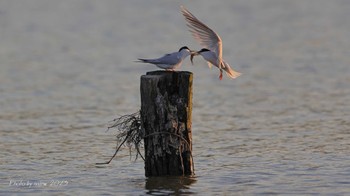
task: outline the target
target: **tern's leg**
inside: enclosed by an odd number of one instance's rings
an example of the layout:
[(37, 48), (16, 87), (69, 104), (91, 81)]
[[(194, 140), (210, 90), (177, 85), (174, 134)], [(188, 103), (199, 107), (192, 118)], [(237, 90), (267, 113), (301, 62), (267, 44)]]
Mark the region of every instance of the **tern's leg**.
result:
[(223, 76), (222, 72), (223, 73), (222, 69), (221, 68), (220, 71), (219, 79), (222, 80)]

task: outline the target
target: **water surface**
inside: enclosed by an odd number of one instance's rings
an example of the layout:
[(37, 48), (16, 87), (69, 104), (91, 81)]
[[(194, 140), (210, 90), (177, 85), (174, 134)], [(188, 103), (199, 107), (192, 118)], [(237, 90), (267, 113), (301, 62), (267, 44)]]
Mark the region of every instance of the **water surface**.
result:
[[(191, 1), (184, 4), (195, 15), (219, 33), (224, 42), (224, 59), (244, 75), (233, 81), (225, 77), (223, 81), (218, 80), (218, 70), (209, 69), (201, 58), (196, 58), (194, 67), (186, 60), (181, 69), (194, 72), (193, 129), (193, 148), (195, 167), (195, 177), (144, 178), (144, 165), (141, 159), (134, 161), (134, 157), (129, 158), (129, 151), (126, 146), (109, 166), (96, 167), (94, 163), (108, 160), (115, 150), (115, 131), (105, 132), (109, 121), (120, 115), (132, 113), (140, 108), (139, 77), (149, 71), (156, 70), (155, 66), (133, 63), (136, 58), (157, 57), (186, 45), (192, 49), (201, 48), (191, 37), (179, 10), (180, 2), (138, 1), (45, 1), (41, 0), (27, 1), (0, 1), (0, 96), (0, 146), (1, 150), (0, 193), (5, 195), (14, 193), (73, 194), (110, 195), (183, 194), (211, 195), (298, 194), (347, 195), (350, 191), (350, 129), (350, 58), (348, 54), (350, 44), (348, 14), (350, 2), (318, 0), (300, 1), (257, 0), (247, 1)], [(215, 14), (207, 14), (216, 9)]]

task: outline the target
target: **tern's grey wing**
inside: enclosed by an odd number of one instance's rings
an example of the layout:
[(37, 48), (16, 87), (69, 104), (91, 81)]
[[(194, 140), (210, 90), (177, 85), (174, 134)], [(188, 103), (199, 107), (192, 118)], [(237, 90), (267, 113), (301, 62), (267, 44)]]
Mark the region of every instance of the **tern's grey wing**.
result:
[(181, 6), (181, 11), (186, 20), (188, 28), (189, 27), (193, 37), (203, 46), (212, 51), (216, 53), (219, 58), (222, 58), (222, 43), (221, 39), (217, 33), (216, 33), (206, 25), (197, 19), (193, 14), (188, 11), (185, 7)]
[(176, 53), (167, 54), (162, 57), (161, 56), (158, 60), (157, 58), (157, 64), (165, 64), (174, 65), (178, 63), (179, 61), (178, 52), (174, 52)]

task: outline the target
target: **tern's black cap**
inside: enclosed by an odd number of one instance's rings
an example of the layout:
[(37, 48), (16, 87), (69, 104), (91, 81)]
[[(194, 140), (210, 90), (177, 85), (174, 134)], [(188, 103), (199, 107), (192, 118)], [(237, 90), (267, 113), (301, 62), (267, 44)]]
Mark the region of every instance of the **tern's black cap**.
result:
[(191, 50), (186, 46), (184, 46), (180, 48), (179, 51), (179, 52), (184, 49), (186, 49)]
[(199, 52), (198, 50), (198, 53), (209, 51), (210, 51), (210, 50), (206, 48), (202, 48)]

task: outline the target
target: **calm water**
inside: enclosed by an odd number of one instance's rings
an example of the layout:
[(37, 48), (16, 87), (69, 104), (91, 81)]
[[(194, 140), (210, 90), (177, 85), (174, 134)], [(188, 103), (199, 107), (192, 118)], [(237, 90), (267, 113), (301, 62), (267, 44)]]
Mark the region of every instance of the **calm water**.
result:
[(1, 150), (0, 177), (0, 195), (14, 193), (44, 194), (139, 195), (151, 194), (246, 195), (262, 194), (345, 195), (350, 194), (350, 44), (349, 1), (303, 0), (289, 1), (269, 0), (231, 1), (201, 1), (181, 2), (198, 17), (219, 33), (224, 41), (224, 59), (244, 75), (235, 80), (218, 80), (218, 70), (208, 68), (202, 58), (196, 58), (192, 67), (187, 59), (181, 69), (194, 72), (193, 148), (196, 176), (189, 178), (184, 177), (164, 178), (144, 178), (143, 160), (130, 159), (128, 148), (124, 148), (115, 160), (108, 166), (96, 167), (94, 163), (108, 160), (115, 150), (115, 131), (105, 132), (109, 121), (120, 115), (136, 112), (140, 107), (139, 80), (141, 75), (157, 68), (151, 65), (138, 64), (133, 62), (137, 57), (156, 57), (176, 50), (185, 45), (194, 49), (201, 49), (188, 32), (179, 10), (180, 2), (170, 2), (150, 0), (110, 1), (51, 1), (39, 0), (27, 1), (0, 1), (0, 146)]

